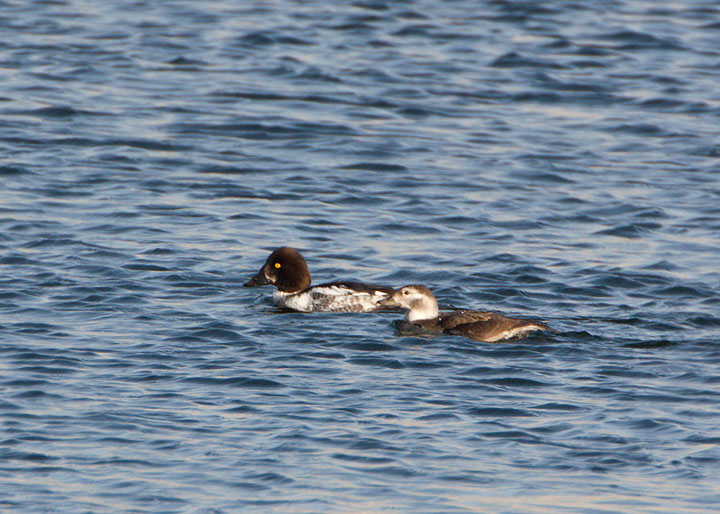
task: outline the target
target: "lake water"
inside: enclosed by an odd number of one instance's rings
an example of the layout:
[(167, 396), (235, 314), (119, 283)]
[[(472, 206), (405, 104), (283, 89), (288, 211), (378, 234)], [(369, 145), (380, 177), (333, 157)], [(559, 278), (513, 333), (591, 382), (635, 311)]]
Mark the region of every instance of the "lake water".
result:
[[(720, 495), (720, 8), (716, 1), (658, 2), (387, 1), (119, 2), (48, 0), (0, 3), (0, 510), (4, 512), (250, 512), (635, 513), (717, 512)], [(401, 314), (280, 314), (271, 302), (272, 288), (242, 289), (275, 246), (300, 248), (317, 282), (354, 279), (396, 286), (422, 282), (447, 306), (477, 308), (544, 320), (557, 331), (497, 345), (452, 336), (406, 337), (392, 327)]]

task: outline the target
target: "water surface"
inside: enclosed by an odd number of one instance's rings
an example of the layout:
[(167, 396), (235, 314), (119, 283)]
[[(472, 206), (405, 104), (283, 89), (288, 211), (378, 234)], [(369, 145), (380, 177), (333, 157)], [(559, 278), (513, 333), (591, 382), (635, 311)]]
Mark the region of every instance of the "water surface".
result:
[[(11, 512), (664, 512), (713, 512), (720, 502), (719, 378), (720, 195), (718, 137), (720, 94), (720, 10), (715, 2), (467, 2), (229, 2), (115, 3), (71, 1), (0, 2), (0, 481), (0, 510)], [(316, 281), (350, 278), (393, 285), (426, 283), (445, 306), (482, 308), (545, 320), (558, 331), (497, 345), (456, 337), (403, 337), (391, 325), (400, 314), (280, 314), (271, 303), (271, 290), (241, 288), (275, 246), (292, 245), (304, 252)]]

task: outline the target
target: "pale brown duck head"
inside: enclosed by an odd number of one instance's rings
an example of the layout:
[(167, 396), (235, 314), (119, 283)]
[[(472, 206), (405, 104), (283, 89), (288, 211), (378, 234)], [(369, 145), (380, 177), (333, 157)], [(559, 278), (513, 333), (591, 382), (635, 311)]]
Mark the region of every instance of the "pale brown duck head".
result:
[(401, 307), (409, 310), (405, 318), (411, 322), (416, 321), (434, 319), (438, 317), (438, 304), (433, 294), (426, 286), (420, 285), (409, 285), (403, 287), (397, 291), (390, 297), (382, 301), (380, 304), (386, 307)]

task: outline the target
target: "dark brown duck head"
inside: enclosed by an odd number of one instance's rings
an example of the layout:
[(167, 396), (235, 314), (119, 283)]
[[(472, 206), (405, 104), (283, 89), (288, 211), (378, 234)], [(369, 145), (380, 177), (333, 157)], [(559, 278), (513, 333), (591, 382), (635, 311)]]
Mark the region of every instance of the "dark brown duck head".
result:
[(305, 260), (297, 250), (289, 247), (281, 247), (272, 252), (262, 267), (254, 277), (244, 284), (244, 287), (254, 287), (271, 284), (276, 286), (281, 291), (291, 293), (303, 290), (310, 286), (311, 282), (310, 272)]

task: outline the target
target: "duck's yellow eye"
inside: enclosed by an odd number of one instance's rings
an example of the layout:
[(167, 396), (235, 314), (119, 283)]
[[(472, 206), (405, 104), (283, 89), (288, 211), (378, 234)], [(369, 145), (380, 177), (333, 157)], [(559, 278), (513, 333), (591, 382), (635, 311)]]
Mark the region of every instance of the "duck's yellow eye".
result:
[(281, 268), (281, 264), (278, 262), (277, 261), (274, 265), (275, 268), (277, 269)]

